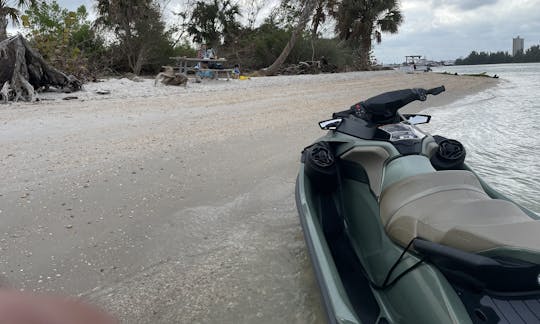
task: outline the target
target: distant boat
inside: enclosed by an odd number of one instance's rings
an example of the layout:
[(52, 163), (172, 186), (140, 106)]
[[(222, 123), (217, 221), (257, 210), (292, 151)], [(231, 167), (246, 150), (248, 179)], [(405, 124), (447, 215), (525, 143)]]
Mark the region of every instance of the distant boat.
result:
[(431, 71), (430, 65), (429, 64), (427, 60), (420, 55), (410, 55), (405, 57), (406, 59), (404, 63), (400, 66), (398, 70), (403, 71), (408, 73), (423, 72), (427, 72)]

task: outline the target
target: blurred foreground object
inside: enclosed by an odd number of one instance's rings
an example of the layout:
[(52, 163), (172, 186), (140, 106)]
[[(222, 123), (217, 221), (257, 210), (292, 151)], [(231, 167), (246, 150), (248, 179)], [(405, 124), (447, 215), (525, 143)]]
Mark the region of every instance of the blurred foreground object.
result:
[(119, 322), (113, 318), (97, 308), (83, 303), (82, 301), (72, 298), (53, 296), (34, 295), (26, 294), (15, 291), (9, 291), (5, 290), (0, 292), (0, 323), (3, 324), (117, 324)]

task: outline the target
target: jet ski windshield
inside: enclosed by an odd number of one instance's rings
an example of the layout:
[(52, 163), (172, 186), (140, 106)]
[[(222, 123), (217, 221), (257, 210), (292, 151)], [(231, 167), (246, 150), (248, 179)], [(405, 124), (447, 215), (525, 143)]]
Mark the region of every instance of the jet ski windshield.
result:
[(398, 123), (396, 124), (392, 124), (380, 126), (378, 128), (383, 131), (389, 134), (389, 141), (393, 142), (405, 140), (417, 140), (422, 139), (427, 136), (417, 128), (409, 124), (405, 123)]

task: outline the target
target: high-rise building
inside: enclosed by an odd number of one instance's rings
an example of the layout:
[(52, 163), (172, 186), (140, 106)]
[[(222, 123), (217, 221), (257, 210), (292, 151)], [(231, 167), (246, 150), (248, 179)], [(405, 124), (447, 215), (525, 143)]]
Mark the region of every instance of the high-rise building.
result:
[(524, 52), (524, 39), (518, 36), (517, 38), (513, 38), (513, 46), (512, 53), (514, 57), (518, 51)]

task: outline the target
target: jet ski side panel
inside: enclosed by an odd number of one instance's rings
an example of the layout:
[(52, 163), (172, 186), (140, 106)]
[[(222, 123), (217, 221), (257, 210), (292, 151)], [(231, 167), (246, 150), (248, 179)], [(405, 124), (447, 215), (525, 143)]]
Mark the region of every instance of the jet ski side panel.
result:
[(304, 168), (302, 163), (296, 185), (296, 203), (305, 240), (320, 288), (328, 317), (329, 323), (351, 323), (349, 324), (361, 323), (355, 315), (339, 276), (318, 220), (318, 218), (311, 206), (314, 206), (310, 196), (309, 180), (304, 174)]

